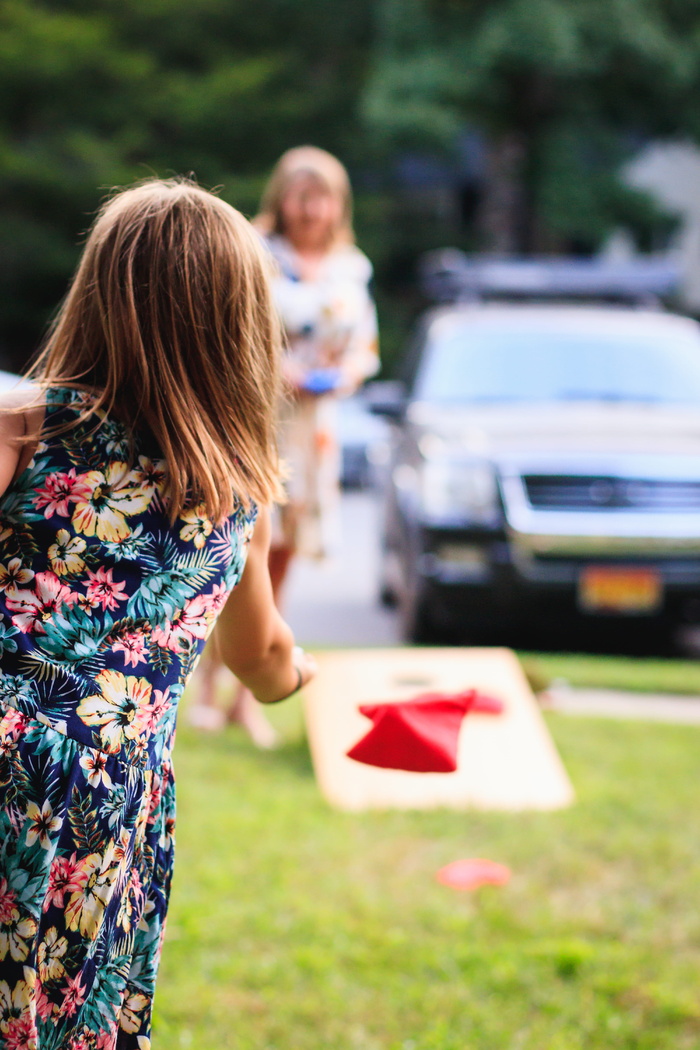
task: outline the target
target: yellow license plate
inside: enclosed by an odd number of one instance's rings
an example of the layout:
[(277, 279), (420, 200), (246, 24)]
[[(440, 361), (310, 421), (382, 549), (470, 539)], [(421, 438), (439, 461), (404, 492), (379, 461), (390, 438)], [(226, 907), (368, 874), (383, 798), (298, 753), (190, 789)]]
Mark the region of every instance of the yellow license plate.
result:
[(652, 613), (659, 608), (663, 595), (663, 587), (660, 575), (656, 570), (644, 568), (606, 567), (591, 566), (583, 570), (579, 579), (578, 599), (581, 609), (587, 612), (627, 614)]

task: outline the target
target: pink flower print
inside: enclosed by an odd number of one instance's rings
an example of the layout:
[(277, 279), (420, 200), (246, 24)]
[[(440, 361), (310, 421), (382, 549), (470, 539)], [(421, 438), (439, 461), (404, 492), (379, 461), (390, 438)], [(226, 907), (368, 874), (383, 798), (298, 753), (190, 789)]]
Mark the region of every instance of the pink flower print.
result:
[(107, 1029), (103, 1029), (98, 1033), (95, 1046), (95, 1050), (115, 1050), (116, 1042), (118, 1031), (116, 1026)]
[(41, 983), (38, 980), (36, 986), (35, 1000), (37, 1013), (40, 1018), (45, 1021), (51, 1016), (53, 1007)]
[(136, 667), (139, 662), (147, 663), (148, 650), (146, 639), (143, 633), (138, 631), (133, 631), (124, 635), (113, 643), (112, 648), (112, 652), (122, 652), (124, 656), (125, 665)]
[(7, 599), (7, 607), (13, 613), (12, 622), (24, 633), (32, 633), (46, 634), (43, 623), (51, 620), (53, 615), (65, 604), (73, 605), (77, 597), (60, 580), (53, 572), (42, 572), (35, 575), (33, 582), (34, 589), (15, 590)]
[(208, 609), (214, 618), (220, 613), (226, 603), (230, 592), (224, 583), (215, 585), (210, 595), (203, 596), (207, 602)]
[(73, 893), (80, 887), (80, 863), (75, 852), (70, 858), (56, 856), (50, 868), (48, 886), (42, 910), (47, 911), (50, 906), (64, 908), (64, 897)]
[(8, 1050), (36, 1050), (38, 1043), (38, 1034), (35, 1022), (30, 1013), (25, 1012), (18, 1017), (10, 1017), (3, 1032), (4, 1040), (4, 1047)]
[(34, 572), (30, 569), (23, 568), (20, 559), (15, 557), (10, 560), (7, 565), (0, 565), (0, 591), (4, 591), (9, 596), (13, 594), (19, 589), (31, 582), (34, 577)]
[(36, 494), (33, 500), (38, 510), (44, 508), (44, 515), (47, 519), (54, 515), (66, 517), (70, 516), (69, 502), (74, 501), (79, 498), (84, 498), (85, 487), (77, 476), (75, 468), (71, 468), (67, 473), (58, 472), (47, 477), (44, 487), (35, 489)]
[(169, 687), (164, 691), (154, 689), (152, 697), (151, 728), (154, 732), (158, 724), (164, 716), (172, 707), (169, 695)]
[(176, 653), (180, 651), (183, 642), (189, 643), (193, 638), (204, 639), (207, 635), (214, 616), (210, 614), (208, 599), (201, 594), (185, 602), (183, 609), (179, 610), (172, 621), (166, 621), (165, 626), (155, 628), (152, 633), (153, 639), (160, 645)]
[(14, 892), (9, 890), (7, 881), (4, 877), (0, 879), (0, 925), (9, 925), (13, 920), (13, 916), (17, 908), (17, 898)]
[(166, 818), (159, 841), (159, 845), (166, 850), (170, 850), (173, 845), (174, 841), (175, 826), (176, 826), (175, 818), (171, 816)]
[(151, 786), (151, 790), (147, 802), (146, 814), (147, 818), (146, 823), (153, 824), (154, 822), (163, 797), (163, 781), (161, 777), (156, 774), (154, 774)]
[(85, 986), (80, 983), (80, 973), (74, 978), (67, 977), (63, 992), (63, 1001), (60, 1008), (60, 1013), (69, 1017), (76, 1013), (78, 1008), (85, 1001)]
[(87, 586), (87, 596), (93, 607), (101, 605), (104, 610), (113, 610), (118, 608), (118, 602), (126, 600), (127, 596), (124, 592), (126, 586), (125, 582), (114, 581), (112, 577), (113, 570), (101, 567), (94, 573), (88, 569), (88, 576), (90, 580)]
[(27, 730), (29, 725), (28, 718), (25, 714), (14, 708), (8, 708), (5, 712), (0, 720), (0, 746), (8, 747), (8, 745), (15, 743)]

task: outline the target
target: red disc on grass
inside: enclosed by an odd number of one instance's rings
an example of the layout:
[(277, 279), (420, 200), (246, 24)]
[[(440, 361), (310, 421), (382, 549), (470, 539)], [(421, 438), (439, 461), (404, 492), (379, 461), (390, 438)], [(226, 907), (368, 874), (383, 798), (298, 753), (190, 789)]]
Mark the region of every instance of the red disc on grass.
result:
[(468, 891), (476, 889), (483, 885), (503, 885), (508, 882), (512, 874), (509, 868), (504, 865), (482, 858), (472, 858), (455, 861), (440, 869), (436, 874), (437, 880), (443, 884), (455, 889)]

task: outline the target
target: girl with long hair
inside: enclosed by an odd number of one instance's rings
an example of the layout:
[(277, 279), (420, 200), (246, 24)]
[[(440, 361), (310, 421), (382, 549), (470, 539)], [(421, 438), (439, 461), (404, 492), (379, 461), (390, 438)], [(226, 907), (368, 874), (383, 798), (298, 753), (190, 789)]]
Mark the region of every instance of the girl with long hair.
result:
[(0, 1046), (49, 1050), (149, 1050), (152, 1003), (170, 887), (173, 861), (174, 789), (171, 754), (178, 701), (214, 624), (220, 656), (260, 702), (276, 701), (296, 691), (313, 674), (313, 661), (294, 646), (292, 634), (275, 609), (267, 564), (271, 503), (281, 498), (275, 432), (280, 336), (269, 290), (269, 261), (258, 235), (235, 209), (187, 180), (150, 180), (116, 195), (104, 205), (88, 237), (79, 267), (28, 385), (11, 395), (0, 415)]

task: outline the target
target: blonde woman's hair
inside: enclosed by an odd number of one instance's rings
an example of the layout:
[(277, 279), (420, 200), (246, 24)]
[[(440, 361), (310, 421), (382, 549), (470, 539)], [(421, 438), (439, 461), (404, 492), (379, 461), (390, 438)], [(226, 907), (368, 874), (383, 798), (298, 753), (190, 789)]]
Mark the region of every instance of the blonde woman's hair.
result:
[(281, 156), (274, 168), (263, 192), (260, 212), (254, 221), (256, 226), (265, 234), (274, 233), (285, 235), (282, 211), (282, 202), (292, 183), (299, 177), (311, 177), (342, 202), (343, 208), (340, 223), (333, 233), (331, 247), (345, 243), (353, 244), (355, 240), (352, 222), (352, 191), (347, 170), (335, 156), (324, 150), (313, 146), (303, 146), (290, 149)]
[(279, 392), (280, 329), (269, 288), (269, 259), (260, 237), (242, 215), (219, 198), (186, 179), (148, 180), (118, 193), (103, 205), (89, 234), (78, 269), (40, 355), (29, 374), (43, 387), (64, 386), (91, 392), (76, 423), (94, 418), (98, 427), (100, 410), (114, 414), (131, 428), (151, 431), (166, 461), (169, 508), (173, 522), (186, 506), (201, 502), (216, 523), (232, 513), (237, 501), (249, 508), (251, 499), (265, 504), (281, 497), (275, 434)]

